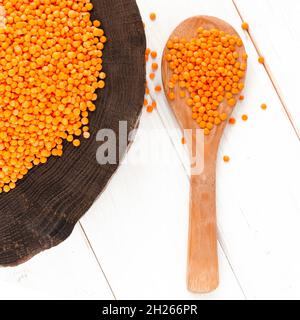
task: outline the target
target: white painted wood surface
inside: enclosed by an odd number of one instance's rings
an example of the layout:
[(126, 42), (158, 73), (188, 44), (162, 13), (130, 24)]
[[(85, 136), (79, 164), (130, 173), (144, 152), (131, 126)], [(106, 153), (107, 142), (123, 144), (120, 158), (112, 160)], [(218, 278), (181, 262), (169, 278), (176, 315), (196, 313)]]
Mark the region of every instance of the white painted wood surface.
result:
[[(189, 181), (188, 162), (185, 148), (181, 144), (181, 133), (167, 104), (163, 94), (153, 95), (158, 104), (157, 111), (151, 114), (143, 113), (140, 129), (128, 156), (106, 190), (76, 228), (71, 237), (63, 244), (36, 257), (18, 268), (0, 269), (0, 299), (19, 298), (63, 298), (134, 299), (256, 299), (267, 298), (300, 299), (300, 252), (297, 247), (300, 242), (300, 202), (299, 198), (300, 176), (299, 166), (300, 156), (300, 143), (293, 126), (300, 126), (297, 93), (297, 72), (300, 68), (297, 58), (299, 54), (299, 1), (243, 0), (172, 0), (172, 7), (169, 0), (137, 0), (145, 23), (149, 47), (161, 53), (166, 40), (173, 29), (185, 18), (198, 14), (213, 15), (228, 21), (240, 32), (249, 55), (249, 68), (244, 101), (237, 106), (234, 115), (238, 120), (237, 124), (227, 129), (221, 146), (218, 163), (218, 219), (221, 284), (219, 289), (210, 295), (194, 295), (187, 292), (185, 286), (186, 249), (187, 241)], [(267, 70), (257, 62), (257, 51), (249, 35), (240, 29), (241, 17), (250, 23), (252, 37), (256, 45), (266, 58)], [(224, 164), (221, 157), (227, 153), (231, 158), (230, 164)], [(148, 15), (152, 12), (157, 13), (157, 21), (151, 22)], [(249, 121), (243, 123), (240, 119), (244, 113), (249, 114)], [(263, 112), (259, 106), (267, 102), (268, 110)], [(273, 85), (274, 79), (281, 95), (280, 99)], [(282, 101), (292, 118), (287, 117)], [(151, 86), (152, 92), (155, 84), (160, 82), (158, 78)]]
[(250, 33), (259, 50), (266, 60), (266, 66), (271, 75), (275, 85), (276, 85), (300, 137), (300, 110), (298, 101), (299, 83), (298, 79), (300, 70), (300, 9), (300, 1), (296, 0), (275, 1), (273, 0), (234, 0), (239, 12), (243, 19), (249, 23), (250, 27)]
[(113, 295), (99, 266), (79, 225), (77, 225), (74, 230), (72, 236), (59, 246), (50, 250), (44, 252), (19, 267), (0, 269), (0, 299), (91, 299), (113, 299)]
[[(200, 296), (189, 294), (186, 289), (185, 280), (186, 270), (189, 192), (189, 182), (181, 164), (171, 143), (168, 135), (160, 121), (157, 112), (150, 114), (144, 113), (139, 131), (129, 156), (132, 160), (128, 164), (124, 164), (113, 178), (108, 188), (101, 197), (102, 201), (97, 201), (88, 214), (82, 219), (82, 223), (113, 289), (117, 299), (196, 299)], [(221, 248), (220, 257), (222, 282), (220, 287), (210, 298), (231, 298), (242, 299), (243, 295)], [(147, 149), (146, 158), (154, 160), (134, 163)]]

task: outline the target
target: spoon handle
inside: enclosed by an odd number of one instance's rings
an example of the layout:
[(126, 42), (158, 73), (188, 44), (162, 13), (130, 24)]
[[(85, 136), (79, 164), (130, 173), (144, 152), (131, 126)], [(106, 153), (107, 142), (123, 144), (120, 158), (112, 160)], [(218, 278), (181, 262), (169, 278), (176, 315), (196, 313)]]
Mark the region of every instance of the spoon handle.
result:
[(207, 293), (212, 291), (217, 288), (219, 282), (218, 263), (217, 248), (216, 213), (216, 172), (215, 165), (208, 163), (201, 175), (192, 175), (191, 180), (190, 205), (189, 247), (188, 252), (187, 284), (190, 291), (198, 293)]

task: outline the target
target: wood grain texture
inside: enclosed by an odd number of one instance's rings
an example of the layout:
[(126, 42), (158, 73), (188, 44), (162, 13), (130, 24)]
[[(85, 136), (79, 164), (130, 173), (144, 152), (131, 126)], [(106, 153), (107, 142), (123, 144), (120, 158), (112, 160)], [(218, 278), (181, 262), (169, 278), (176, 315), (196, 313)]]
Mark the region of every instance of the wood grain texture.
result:
[[(216, 200), (216, 161), (220, 142), (227, 122), (222, 122), (221, 126), (216, 126), (209, 135), (204, 138), (204, 168), (202, 174), (192, 174), (191, 181), (190, 206), (190, 218), (188, 259), (187, 282), (188, 289), (193, 292), (204, 293), (210, 292), (218, 287), (219, 279), (217, 245)], [(199, 27), (209, 30), (215, 28), (223, 31), (232, 35), (239, 36), (232, 26), (224, 21), (214, 17), (206, 16), (197, 16), (186, 20), (177, 27), (170, 37), (170, 39), (176, 37), (190, 39), (195, 38)], [(176, 99), (168, 101), (176, 117), (179, 124), (183, 130), (193, 130), (191, 141), (188, 141), (191, 156), (198, 156), (194, 153), (197, 148), (196, 144), (200, 142), (196, 140), (197, 135), (196, 130), (200, 129), (197, 123), (192, 118), (192, 110), (186, 104), (186, 100), (181, 98), (179, 94), (179, 85), (175, 91)], [(168, 66), (167, 59), (162, 59), (162, 78), (166, 96), (169, 89), (168, 85), (171, 79), (172, 72)], [(234, 109), (224, 100), (219, 107), (219, 112), (226, 113), (229, 117)], [(238, 62), (243, 63), (242, 55), (246, 52), (244, 46), (236, 47), (239, 54)], [(168, 50), (166, 46), (163, 56), (167, 54)], [(238, 94), (234, 96), (238, 100)]]
[(100, 20), (109, 40), (104, 53), (104, 68), (108, 76), (106, 89), (100, 92), (96, 101), (97, 111), (90, 117), (91, 138), (87, 141), (83, 141), (81, 146), (78, 150), (70, 145), (64, 145), (64, 154), (62, 158), (51, 158), (46, 165), (34, 168), (18, 185), (16, 189), (7, 194), (0, 194), (0, 265), (6, 266), (18, 264), (24, 262), (36, 254), (60, 243), (70, 235), (76, 223), (84, 214), (103, 190), (120, 164), (100, 166), (96, 160), (96, 151), (100, 144), (96, 142), (95, 136), (99, 130), (105, 128), (111, 129), (118, 133), (119, 121), (127, 121), (128, 130), (132, 130), (137, 124), (143, 103), (145, 76), (145, 64), (144, 60), (145, 44), (144, 29), (135, 0), (93, 0), (94, 8), (91, 16)]

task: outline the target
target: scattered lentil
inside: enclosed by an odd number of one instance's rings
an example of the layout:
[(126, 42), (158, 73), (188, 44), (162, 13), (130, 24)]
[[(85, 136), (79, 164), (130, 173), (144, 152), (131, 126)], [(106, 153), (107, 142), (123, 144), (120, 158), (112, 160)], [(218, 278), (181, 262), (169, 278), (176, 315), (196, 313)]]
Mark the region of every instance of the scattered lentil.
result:
[(148, 106), (147, 108), (147, 112), (150, 113), (152, 113), (154, 108), (152, 106)]
[(260, 56), (258, 59), (258, 61), (260, 64), (264, 64), (265, 62), (265, 61), (264, 57)]
[(152, 80), (156, 79), (155, 78), (155, 73), (150, 73), (149, 78)]
[(150, 16), (150, 20), (155, 21), (156, 19), (156, 14), (155, 13), (151, 13)]
[(249, 24), (247, 22), (243, 22), (242, 25), (242, 29), (248, 31), (249, 29)]
[(157, 57), (157, 52), (156, 51), (152, 51), (151, 54), (152, 59), (156, 59)]
[(267, 109), (267, 105), (266, 104), (262, 104), (261, 107), (262, 110), (266, 110)]
[(242, 119), (243, 121), (247, 121), (248, 120), (248, 116), (246, 115), (242, 115)]
[(158, 69), (158, 64), (156, 63), (152, 63), (152, 65), (151, 66), (153, 71), (159, 70)]
[(234, 118), (230, 118), (229, 120), (229, 124), (234, 125), (236, 123), (236, 119)]

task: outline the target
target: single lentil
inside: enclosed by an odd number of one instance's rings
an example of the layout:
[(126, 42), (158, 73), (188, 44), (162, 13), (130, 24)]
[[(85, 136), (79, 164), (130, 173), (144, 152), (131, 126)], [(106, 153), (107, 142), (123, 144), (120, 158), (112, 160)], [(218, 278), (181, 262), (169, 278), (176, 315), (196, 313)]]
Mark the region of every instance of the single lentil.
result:
[(156, 19), (156, 14), (155, 13), (151, 13), (150, 16), (150, 20), (155, 21)]
[(264, 57), (260, 56), (258, 59), (258, 61), (260, 64), (264, 64), (265, 62), (265, 61)]
[(152, 51), (151, 54), (152, 59), (156, 59), (157, 57), (157, 52), (156, 51)]
[(149, 78), (152, 80), (156, 79), (155, 78), (155, 73), (150, 73)]
[(248, 120), (248, 116), (246, 115), (242, 115), (242, 119), (243, 121), (247, 121)]
[(161, 92), (162, 90), (161, 86), (159, 85), (158, 84), (155, 88), (156, 93), (157, 92)]
[(242, 25), (242, 29), (248, 31), (249, 29), (249, 24), (247, 22), (243, 22)]
[(234, 118), (230, 118), (229, 120), (229, 124), (234, 125), (236, 123), (236, 119)]
[(267, 105), (266, 104), (262, 104), (261, 107), (262, 110), (266, 110), (267, 109)]
[(147, 112), (150, 113), (152, 113), (154, 108), (152, 106), (148, 106), (147, 108)]

